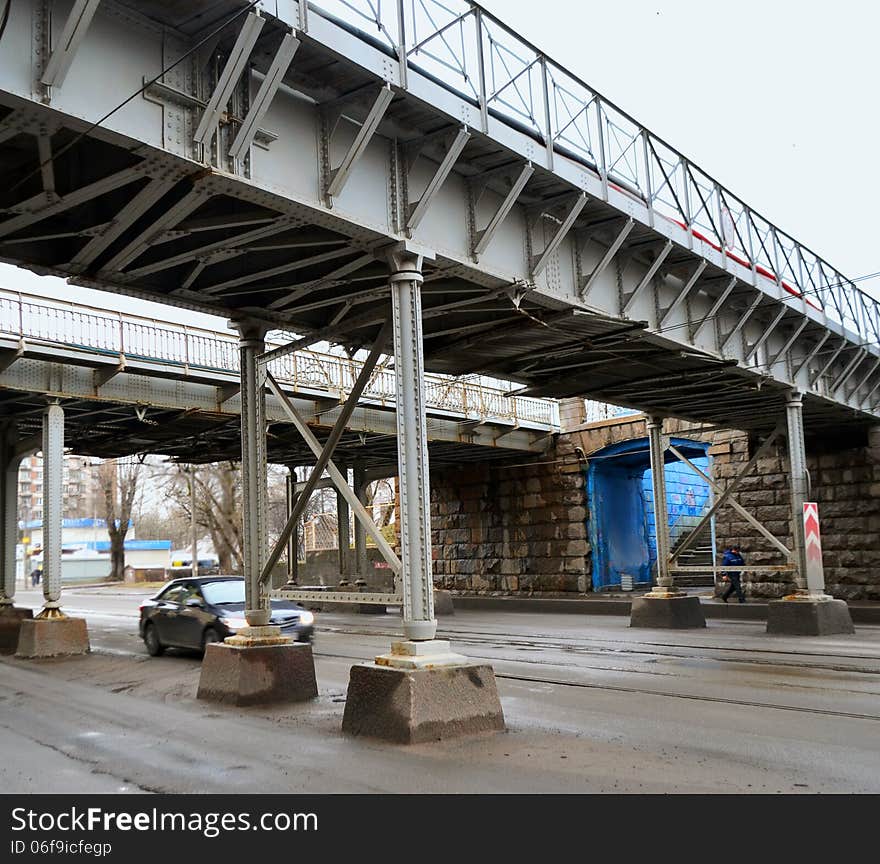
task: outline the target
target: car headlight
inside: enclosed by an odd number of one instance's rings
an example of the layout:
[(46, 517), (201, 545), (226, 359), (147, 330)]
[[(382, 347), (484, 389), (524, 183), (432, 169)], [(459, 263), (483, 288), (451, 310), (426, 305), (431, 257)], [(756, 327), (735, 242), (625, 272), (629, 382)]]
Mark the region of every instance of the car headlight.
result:
[(308, 611), (303, 611), (300, 616), (299, 623), (307, 626), (312, 625), (314, 621), (314, 616), (312, 612)]
[(248, 626), (246, 618), (242, 617), (222, 617), (219, 619), (229, 630), (236, 631)]

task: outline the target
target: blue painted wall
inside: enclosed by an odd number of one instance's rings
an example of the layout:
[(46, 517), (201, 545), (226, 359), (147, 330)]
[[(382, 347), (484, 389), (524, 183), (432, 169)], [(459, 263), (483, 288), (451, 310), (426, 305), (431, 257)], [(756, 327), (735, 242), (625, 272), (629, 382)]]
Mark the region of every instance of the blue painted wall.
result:
[[(591, 455), (587, 472), (587, 487), (589, 503), (588, 527), (592, 548), (592, 582), (594, 591), (620, 585), (622, 573), (632, 575), (636, 583), (651, 582), (651, 568), (656, 559), (656, 533), (654, 529), (650, 463), (647, 439), (642, 438), (613, 445)], [(665, 468), (667, 488), (667, 516), (673, 535), (680, 529), (682, 517), (698, 516), (709, 496), (709, 485), (694, 471), (670, 455)], [(672, 443), (705, 472), (709, 474), (709, 458), (706, 454), (708, 444), (673, 438)]]

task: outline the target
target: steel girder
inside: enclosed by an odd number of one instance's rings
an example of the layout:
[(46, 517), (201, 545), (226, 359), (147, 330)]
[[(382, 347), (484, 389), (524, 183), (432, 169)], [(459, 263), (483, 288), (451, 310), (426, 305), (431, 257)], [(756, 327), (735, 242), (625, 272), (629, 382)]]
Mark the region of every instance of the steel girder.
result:
[[(381, 46), (358, 35), (359, 18), (344, 28), (316, 8), (271, 4), (250, 27), (218, 35), (215, 67), (188, 63), (79, 140), (101, 111), (86, 98), (94, 57), (120, 73), (105, 81), (107, 100), (122, 102), (173, 56), (181, 56), (196, 35), (161, 6), (105, 3), (94, 13), (101, 26), (84, 28), (61, 87), (39, 83), (40, 16), (23, 0), (10, 19), (8, 39), (34, 49), (34, 58), (7, 51), (0, 60), (0, 158), (14, 168), (3, 191), (0, 258), (45, 272), (72, 275), (82, 284), (216, 312), (243, 312), (294, 329), (306, 338), (335, 338), (356, 346), (370, 343), (389, 300), (384, 249), (405, 237), (438, 254), (425, 268), (425, 333), (487, 324), (515, 309), (536, 317), (567, 308), (581, 314), (580, 326), (536, 327), (516, 342), (526, 351), (533, 336), (538, 354), (582, 332), (584, 340), (629, 319), (647, 322), (638, 337), (666, 353), (656, 363), (675, 374), (724, 358), (738, 362), (727, 374), (760, 386), (744, 388), (760, 425), (768, 425), (763, 396), (796, 387), (805, 392), (805, 408), (838, 406), (840, 422), (873, 422), (870, 377), (847, 375), (853, 349), (865, 349), (866, 367), (877, 357), (878, 307), (819, 258), (756, 214), (673, 149), (538, 52), (507, 80), (494, 80), (486, 65), (504, 40), (496, 20), (465, 5), (451, 27), (474, 27), (488, 39), (472, 101), (433, 68), (445, 40), (428, 26), (417, 46)], [(457, 371), (506, 370), (504, 342), (444, 354), (442, 336), (431, 345), (432, 369)], [(556, 393), (601, 393), (611, 379), (593, 367), (557, 377)], [(270, 245), (235, 227), (244, 210), (277, 230)], [(686, 409), (688, 419), (722, 419), (709, 398)], [(848, 350), (802, 359), (829, 333)], [(519, 379), (553, 389), (539, 361)], [(631, 403), (648, 411), (660, 407), (649, 388)], [(195, 220), (215, 225), (195, 237), (185, 226)], [(341, 106), (349, 128), (326, 128)], [(71, 155), (93, 167), (82, 176), (71, 171)], [(243, 146), (257, 119), (268, 128)], [(507, 287), (508, 300), (494, 303), (495, 291)], [(486, 186), (478, 197), (471, 193), (475, 177)], [(461, 306), (449, 298), (469, 291)], [(618, 363), (613, 381), (626, 372)]]

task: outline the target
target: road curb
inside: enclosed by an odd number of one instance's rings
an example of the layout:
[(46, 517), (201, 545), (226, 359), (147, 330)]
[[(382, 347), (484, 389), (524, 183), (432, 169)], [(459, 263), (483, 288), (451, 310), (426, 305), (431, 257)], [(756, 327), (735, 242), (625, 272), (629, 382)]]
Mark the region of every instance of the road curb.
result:
[[(631, 599), (584, 599), (504, 597), (453, 595), (454, 607), (459, 610), (578, 614), (627, 616), (631, 614)], [(702, 607), (705, 618), (735, 620), (766, 620), (768, 612), (767, 602), (727, 603), (711, 600), (702, 600)], [(872, 605), (848, 604), (853, 623), (866, 624), (880, 624), (880, 604)]]

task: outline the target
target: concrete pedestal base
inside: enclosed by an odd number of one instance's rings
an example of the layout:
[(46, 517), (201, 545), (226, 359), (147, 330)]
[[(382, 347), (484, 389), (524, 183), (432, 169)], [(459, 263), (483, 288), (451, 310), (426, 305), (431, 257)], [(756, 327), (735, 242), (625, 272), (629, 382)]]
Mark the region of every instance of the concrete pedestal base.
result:
[(22, 620), (34, 618), (32, 609), (12, 607), (6, 607), (0, 608), (0, 655), (13, 655), (17, 649)]
[(378, 738), (397, 743), (410, 744), (441, 740), (469, 734), (504, 730), (504, 719), (492, 666), (475, 664), (414, 669), (405, 669), (370, 664), (352, 666), (342, 727), (343, 733)]
[(449, 591), (441, 590), (434, 590), (434, 610), (435, 616), (450, 616), (455, 614), (452, 595)]
[(846, 634), (853, 634), (855, 630), (847, 604), (841, 600), (822, 600), (818, 601), (781, 599), (770, 601), (768, 607), (766, 633), (773, 634), (815, 636)]
[(239, 646), (227, 643), (214, 643), (208, 645), (204, 656), (197, 695), (199, 699), (243, 706), (305, 701), (317, 697), (318, 693), (311, 645), (305, 644), (276, 644)]
[(16, 657), (29, 659), (70, 655), (80, 655), (90, 652), (90, 647), (86, 619), (64, 617), (44, 619), (38, 618), (30, 619), (26, 618), (21, 621)]
[(630, 627), (676, 629), (706, 628), (706, 622), (699, 597), (685, 595), (658, 597), (648, 595), (644, 597), (632, 598)]

